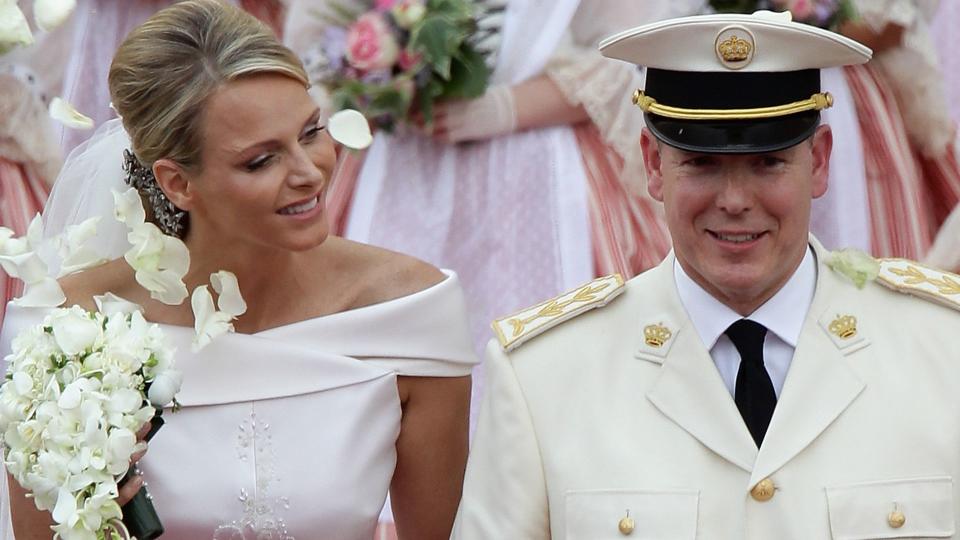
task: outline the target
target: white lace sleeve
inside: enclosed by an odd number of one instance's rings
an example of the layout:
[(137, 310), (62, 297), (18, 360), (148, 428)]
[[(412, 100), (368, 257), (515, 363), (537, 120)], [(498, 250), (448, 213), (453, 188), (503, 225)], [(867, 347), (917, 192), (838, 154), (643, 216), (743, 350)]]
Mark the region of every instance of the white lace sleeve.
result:
[(659, 20), (696, 13), (702, 8), (704, 0), (647, 0), (640, 2), (629, 0), (591, 0), (582, 2), (575, 15), (565, 41), (547, 66), (546, 73), (559, 87), (569, 102), (574, 105), (583, 105), (592, 120), (598, 127), (605, 140), (623, 157), (629, 156), (636, 144), (643, 125), (642, 117), (631, 102), (632, 93), (642, 85), (642, 73), (636, 66), (603, 57), (596, 48), (600, 40), (619, 31)]

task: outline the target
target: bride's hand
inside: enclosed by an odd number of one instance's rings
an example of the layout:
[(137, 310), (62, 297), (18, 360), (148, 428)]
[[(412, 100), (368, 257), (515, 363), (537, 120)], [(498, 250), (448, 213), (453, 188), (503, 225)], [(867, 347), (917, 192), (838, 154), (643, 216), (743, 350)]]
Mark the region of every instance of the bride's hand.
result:
[[(144, 485), (144, 480), (138, 469), (135, 475), (129, 477), (125, 483), (119, 488), (118, 492), (117, 503), (122, 507), (134, 497)], [(138, 443), (142, 443), (143, 448), (131, 456), (130, 465), (134, 467), (147, 452), (146, 442), (145, 438), (152, 425), (148, 422), (141, 427), (137, 434)]]

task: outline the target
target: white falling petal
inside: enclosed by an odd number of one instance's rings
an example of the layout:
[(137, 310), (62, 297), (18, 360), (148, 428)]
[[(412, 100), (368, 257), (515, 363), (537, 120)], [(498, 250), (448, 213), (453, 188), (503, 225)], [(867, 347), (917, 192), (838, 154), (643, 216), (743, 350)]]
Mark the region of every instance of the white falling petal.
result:
[(34, 18), (36, 23), (39, 28), (45, 31), (50, 31), (60, 26), (70, 17), (76, 6), (76, 0), (36, 0), (34, 3)]
[(368, 121), (360, 112), (350, 109), (346, 109), (333, 114), (328, 121), (328, 129), (331, 136), (334, 140), (347, 147), (356, 150), (361, 150), (369, 147), (373, 140)]
[(70, 103), (56, 96), (51, 102), (49, 108), (49, 113), (51, 117), (67, 127), (86, 130), (94, 128), (94, 121), (90, 118), (77, 111)]
[(17, 4), (16, 0), (0, 0), (0, 55), (4, 54), (16, 47), (21, 46), (27, 46), (35, 42), (26, 19)]

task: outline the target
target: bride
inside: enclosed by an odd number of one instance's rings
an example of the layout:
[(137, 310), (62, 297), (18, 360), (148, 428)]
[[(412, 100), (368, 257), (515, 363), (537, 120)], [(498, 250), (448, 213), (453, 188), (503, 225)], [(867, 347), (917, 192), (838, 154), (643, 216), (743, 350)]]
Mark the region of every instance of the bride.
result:
[[(190, 0), (158, 12), (129, 35), (115, 55), (109, 78), (111, 98), (124, 126), (109, 128), (72, 155), (44, 216), (49, 234), (100, 212), (102, 227), (111, 221), (110, 188), (123, 189), (119, 176), (127, 143), (126, 182), (138, 188), (154, 221), (165, 233), (183, 238), (192, 261), (184, 281), (191, 290), (221, 268), (235, 273), (249, 308), (234, 322), (237, 331), (192, 354), (193, 315), (189, 305), (169, 306), (152, 299), (122, 258), (62, 280), (68, 303), (94, 310), (93, 296), (109, 292), (141, 305), (147, 318), (160, 324), (177, 349), (177, 366), (184, 372), (180, 412), (170, 415), (138, 466), (170, 539), (299, 538), (370, 539), (389, 488), (400, 538), (447, 539), (459, 500), (467, 449), (470, 370), (474, 362), (459, 279), (415, 259), (329, 235), (323, 200), (337, 158), (321, 112), (308, 95), (306, 78), (299, 60), (253, 17), (215, 0)], [(16, 482), (8, 478), (12, 526), (18, 540), (50, 537), (51, 517), (37, 510)], [(46, 310), (11, 306), (0, 340), (0, 357), (6, 355), (17, 332), (40, 321)], [(114, 258), (123, 253), (122, 234), (102, 230), (99, 244)], [(0, 528), (0, 539), (13, 536)]]

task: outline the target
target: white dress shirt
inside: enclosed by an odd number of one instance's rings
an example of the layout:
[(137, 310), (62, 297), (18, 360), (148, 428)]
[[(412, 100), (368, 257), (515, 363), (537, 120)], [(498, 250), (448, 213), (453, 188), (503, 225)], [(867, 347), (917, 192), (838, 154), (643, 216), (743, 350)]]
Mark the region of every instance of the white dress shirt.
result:
[(716, 366), (730, 394), (735, 396), (735, 385), (741, 359), (739, 353), (730, 339), (724, 333), (729, 326), (741, 318), (747, 318), (763, 325), (768, 330), (764, 343), (764, 364), (771, 379), (778, 399), (780, 395), (806, 316), (812, 302), (816, 286), (817, 272), (815, 258), (810, 247), (794, 274), (778, 292), (749, 316), (744, 317), (715, 298), (686, 274), (678, 260), (674, 265), (676, 284), (681, 301), (705, 347), (709, 350)]

